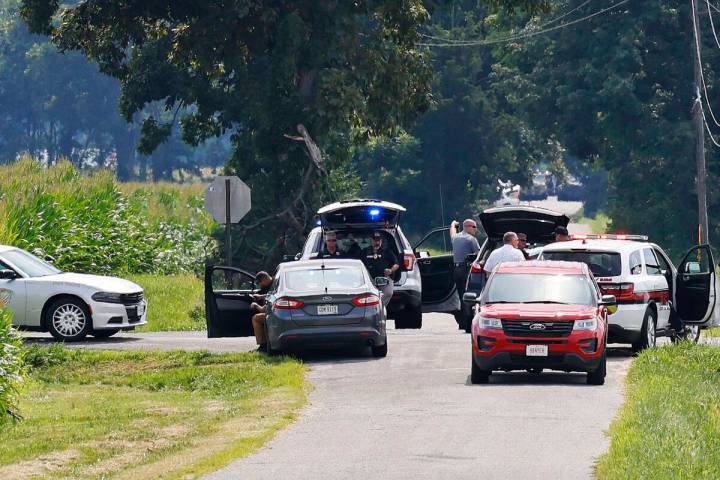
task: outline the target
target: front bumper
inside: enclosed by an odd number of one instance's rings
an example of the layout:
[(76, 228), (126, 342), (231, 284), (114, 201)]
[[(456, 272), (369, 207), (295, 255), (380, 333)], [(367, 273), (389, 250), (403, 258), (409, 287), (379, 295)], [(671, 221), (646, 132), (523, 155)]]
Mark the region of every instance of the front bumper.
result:
[[(544, 338), (532, 337), (509, 337), (500, 329), (481, 329), (474, 324), (472, 341), (473, 345), (473, 359), (477, 366), (483, 370), (520, 370), (532, 368), (543, 368), (555, 370), (589, 372), (595, 371), (600, 365), (605, 347), (604, 335), (603, 331), (573, 331), (568, 337), (550, 337)], [(544, 357), (526, 356), (526, 345), (537, 344), (548, 345), (548, 356)], [(592, 351), (583, 350), (583, 346), (587, 348), (591, 345), (595, 346)]]
[[(92, 311), (93, 329), (98, 330), (114, 329), (127, 330), (147, 324), (147, 300), (140, 303), (142, 304), (132, 305), (127, 305), (111, 303), (95, 302), (91, 302), (89, 305)], [(144, 310), (142, 314), (138, 316), (138, 308)]]

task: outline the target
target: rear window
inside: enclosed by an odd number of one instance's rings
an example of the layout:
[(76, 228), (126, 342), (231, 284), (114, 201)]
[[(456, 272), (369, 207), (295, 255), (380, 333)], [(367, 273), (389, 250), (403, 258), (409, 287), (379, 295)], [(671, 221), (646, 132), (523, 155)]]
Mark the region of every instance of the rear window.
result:
[(287, 290), (302, 291), (323, 290), (326, 288), (357, 288), (363, 286), (365, 282), (361, 269), (356, 267), (341, 267), (335, 268), (300, 270), (292, 270), (285, 273), (285, 282)]
[(586, 275), (519, 274), (503, 273), (497, 273), (492, 278), (487, 288), (484, 297), (484, 303), (556, 303), (594, 306), (596, 298), (594, 286)]
[[(356, 230), (352, 231), (336, 231), (337, 243), (338, 250), (349, 258), (360, 259), (362, 250), (372, 247), (372, 235), (375, 230)], [(383, 235), (383, 247), (388, 248), (396, 254), (398, 254), (398, 247), (395, 239), (388, 231), (381, 231)], [(324, 247), (324, 236), (320, 244), (315, 250), (318, 251)]]
[(560, 252), (556, 251), (548, 252), (546, 250), (543, 254), (543, 260), (561, 261), (580, 262), (585, 263), (596, 277), (604, 277), (617, 276), (621, 275), (621, 259), (619, 253), (611, 252), (592, 252), (580, 251)]

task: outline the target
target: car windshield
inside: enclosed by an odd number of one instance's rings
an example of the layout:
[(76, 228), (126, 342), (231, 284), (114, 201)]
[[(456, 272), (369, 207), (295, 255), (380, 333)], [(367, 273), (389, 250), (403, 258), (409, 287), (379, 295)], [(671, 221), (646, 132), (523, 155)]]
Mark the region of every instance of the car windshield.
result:
[(7, 262), (12, 264), (30, 277), (39, 277), (61, 273), (62, 272), (39, 258), (27, 252), (17, 249), (19, 250), (10, 250), (3, 253), (2, 256)]
[(357, 288), (363, 286), (365, 282), (361, 269), (357, 267), (340, 267), (334, 268), (299, 270), (290, 270), (285, 274), (286, 286), (287, 290), (300, 291), (307, 291), (343, 288)]
[(543, 260), (579, 262), (585, 263), (596, 277), (608, 277), (621, 275), (621, 261), (619, 253), (613, 252), (564, 251), (547, 251), (543, 253)]
[(588, 276), (576, 274), (570, 275), (497, 273), (491, 279), (485, 291), (483, 303), (556, 303), (594, 306), (596, 299), (595, 291)]

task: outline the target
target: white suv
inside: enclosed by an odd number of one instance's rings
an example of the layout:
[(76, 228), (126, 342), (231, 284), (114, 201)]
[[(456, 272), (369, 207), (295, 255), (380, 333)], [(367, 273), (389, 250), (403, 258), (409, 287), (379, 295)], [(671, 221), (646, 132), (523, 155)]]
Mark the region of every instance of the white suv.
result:
[(692, 248), (685, 256), (677, 270), (669, 257), (658, 245), (648, 242), (645, 236), (615, 235), (576, 235), (574, 240), (546, 245), (540, 258), (546, 260), (582, 261), (589, 266), (604, 294), (616, 295), (618, 310), (609, 317), (609, 342), (622, 343), (631, 343), (636, 350), (654, 346), (657, 336), (676, 336), (671, 324), (671, 316), (677, 315), (688, 328), (690, 337), (696, 341), (701, 329), (717, 323), (716, 300), (717, 289), (714, 258), (709, 245), (703, 245)]

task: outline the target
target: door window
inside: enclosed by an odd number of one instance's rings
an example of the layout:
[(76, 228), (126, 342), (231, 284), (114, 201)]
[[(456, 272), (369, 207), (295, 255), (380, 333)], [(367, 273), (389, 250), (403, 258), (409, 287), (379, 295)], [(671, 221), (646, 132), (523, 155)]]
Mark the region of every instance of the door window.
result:
[(645, 248), (647, 249), (643, 249), (643, 253), (646, 267), (647, 275), (662, 275), (661, 269), (653, 251), (649, 248)]
[(255, 287), (254, 279), (251, 277), (241, 272), (233, 270), (215, 269), (212, 273), (212, 284), (213, 292), (234, 291), (253, 291)]
[(642, 272), (642, 265), (640, 253), (639, 251), (635, 251), (630, 254), (629, 261), (629, 268), (632, 275), (640, 275)]
[(429, 233), (415, 248), (416, 252), (421, 253), (420, 257), (449, 255), (452, 254), (452, 243), (448, 229), (441, 229)]
[(670, 273), (671, 273), (671, 269), (666, 259), (659, 251), (655, 250), (654, 253), (658, 261), (658, 264), (661, 270), (661, 272), (664, 271), (666, 275)]
[(698, 249), (689, 254), (685, 261), (683, 273), (692, 274), (705, 274), (710, 273), (710, 262), (709, 255), (702, 249)]

